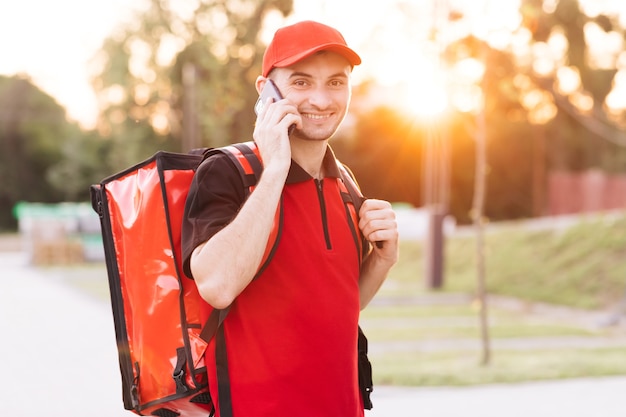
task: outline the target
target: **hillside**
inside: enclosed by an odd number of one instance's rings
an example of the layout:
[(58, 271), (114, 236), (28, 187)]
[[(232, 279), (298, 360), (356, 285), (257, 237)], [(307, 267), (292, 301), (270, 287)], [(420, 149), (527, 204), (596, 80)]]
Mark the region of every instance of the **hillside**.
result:
[(492, 357), (490, 366), (479, 366), (481, 346), (478, 313), (480, 307), (474, 296), (476, 285), (475, 241), (472, 230), (459, 229), (446, 240), (444, 285), (441, 290), (429, 291), (425, 287), (422, 243), (402, 241), (400, 261), (370, 306), (363, 311), (361, 324), (369, 338), (376, 383), (386, 384), (427, 385), (466, 385), (626, 374), (624, 351), (626, 340), (624, 321), (626, 310), (623, 296), (626, 290), (626, 220), (623, 215), (613, 214), (573, 219), (549, 219), (539, 222), (521, 222), (489, 225), (486, 239), (489, 331)]
[[(532, 301), (537, 301), (587, 309), (607, 309), (622, 301), (626, 291), (626, 214), (612, 212), (606, 214), (573, 218), (551, 219), (529, 222), (516, 222), (488, 225), (486, 229), (486, 267), (488, 291), (493, 294), (512, 296)], [(472, 228), (461, 228), (447, 238), (445, 244), (445, 267), (443, 292), (473, 293), (476, 286), (476, 242)], [(401, 251), (401, 258), (384, 290), (389, 293), (419, 293), (424, 291), (422, 242), (403, 241)]]

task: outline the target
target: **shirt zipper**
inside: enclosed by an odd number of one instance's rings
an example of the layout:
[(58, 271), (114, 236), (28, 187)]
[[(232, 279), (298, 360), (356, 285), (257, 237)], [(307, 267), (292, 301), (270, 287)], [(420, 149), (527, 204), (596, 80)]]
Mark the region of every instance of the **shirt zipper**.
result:
[(323, 180), (314, 179), (317, 187), (317, 188), (320, 205), (322, 220), (322, 224), (324, 232), (326, 247), (329, 251), (333, 248), (331, 242), (328, 228), (327, 213), (324, 195), (323, 190)]

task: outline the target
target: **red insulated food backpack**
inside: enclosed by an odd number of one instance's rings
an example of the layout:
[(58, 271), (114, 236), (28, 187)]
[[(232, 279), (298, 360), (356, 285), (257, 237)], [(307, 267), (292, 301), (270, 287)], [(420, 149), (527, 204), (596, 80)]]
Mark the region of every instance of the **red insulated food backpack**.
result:
[[(197, 167), (208, 156), (220, 152), (228, 155), (239, 171), (247, 193), (253, 191), (263, 167), (256, 146), (252, 141), (220, 148), (194, 150), (188, 154), (159, 151), (148, 159), (91, 186), (91, 202), (100, 218), (122, 382), (124, 408), (139, 415), (197, 417), (213, 416), (215, 411), (208, 387), (209, 382), (204, 361), (204, 352), (211, 337), (217, 337), (217, 346), (223, 344), (221, 326), (229, 310), (214, 310), (205, 324), (200, 315), (202, 301), (194, 281), (183, 274), (181, 254), (181, 227), (187, 194)], [(358, 228), (357, 213), (363, 198), (347, 170), (338, 162), (343, 177), (339, 181), (355, 241), (362, 255), (366, 249)], [(371, 366), (367, 358), (367, 340), (359, 327), (359, 378), (364, 408), (371, 409), (370, 394), (372, 390)], [(279, 207), (260, 271), (269, 262), (280, 237), (283, 209)], [(230, 417), (229, 390), (219, 390), (222, 417)], [(226, 368), (225, 374), (218, 373), (219, 387), (223, 386), (228, 377)]]

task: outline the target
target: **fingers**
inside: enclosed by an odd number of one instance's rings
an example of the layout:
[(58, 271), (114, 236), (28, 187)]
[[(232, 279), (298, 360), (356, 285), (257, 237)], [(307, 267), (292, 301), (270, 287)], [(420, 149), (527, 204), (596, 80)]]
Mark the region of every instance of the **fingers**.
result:
[[(398, 238), (398, 232), (396, 218), (395, 214), (390, 203), (382, 200), (368, 199), (363, 204), (360, 211), (360, 217), (359, 226), (367, 240), (371, 242), (377, 242), (376, 247), (379, 249), (385, 248), (385, 242), (392, 242), (396, 245)], [(381, 245), (379, 242), (383, 242)]]
[(289, 134), (292, 125), (301, 126), (301, 118), (295, 106), (285, 99), (279, 100), (275, 102), (273, 98), (268, 98), (257, 118), (257, 126), (261, 132), (266, 132), (272, 136), (284, 136), (285, 133)]
[(286, 99), (274, 103), (272, 98), (268, 98), (258, 115), (253, 134), (254, 139), (261, 153), (264, 165), (266, 168), (275, 163), (287, 170), (291, 160), (291, 155), (289, 137), (287, 133), (290, 121), (294, 120), (294, 116), (291, 112), (295, 111), (295, 107), (288, 103)]

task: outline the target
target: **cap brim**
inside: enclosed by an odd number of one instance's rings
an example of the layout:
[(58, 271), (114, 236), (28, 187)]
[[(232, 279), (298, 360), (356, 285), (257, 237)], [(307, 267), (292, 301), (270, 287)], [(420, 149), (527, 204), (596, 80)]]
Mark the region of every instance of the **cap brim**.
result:
[(304, 59), (319, 51), (325, 50), (337, 53), (347, 59), (349, 63), (353, 66), (361, 64), (361, 59), (359, 55), (351, 49), (344, 45), (332, 43), (333, 44), (323, 44), (302, 52), (290, 57), (277, 62), (272, 66), (277, 68), (286, 67), (292, 65), (299, 61)]

